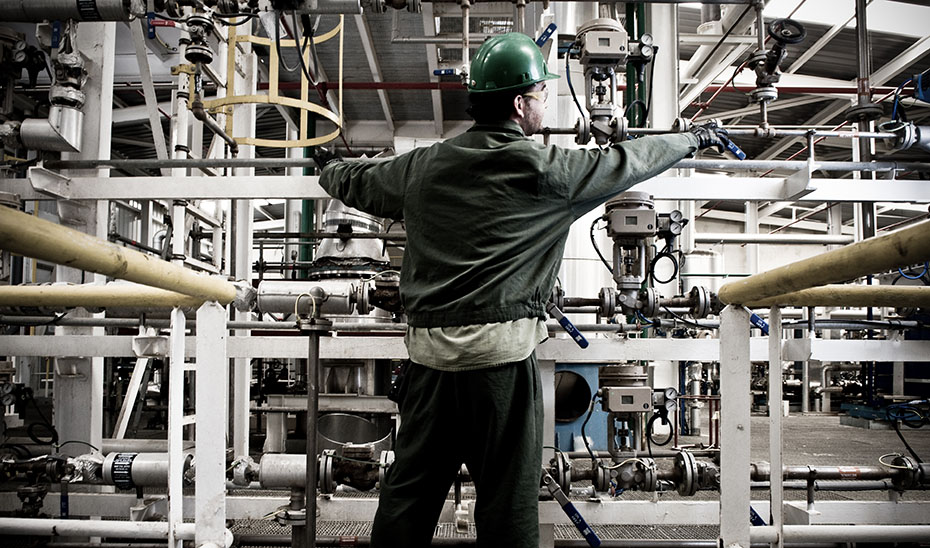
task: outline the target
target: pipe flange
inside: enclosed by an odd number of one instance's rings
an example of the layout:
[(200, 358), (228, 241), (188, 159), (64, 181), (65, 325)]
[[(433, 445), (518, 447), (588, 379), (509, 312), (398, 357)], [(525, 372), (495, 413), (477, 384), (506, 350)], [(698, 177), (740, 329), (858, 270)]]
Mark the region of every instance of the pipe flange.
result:
[(393, 463), (395, 456), (393, 451), (382, 451), (380, 456), (379, 463), (379, 484), (382, 485), (384, 484), (385, 478), (387, 471)]
[(81, 108), (85, 102), (85, 95), (81, 90), (72, 87), (57, 85), (53, 85), (49, 92), (49, 97), (51, 105), (58, 105), (67, 106), (75, 108)]
[(575, 143), (579, 145), (585, 145), (590, 141), (591, 137), (590, 124), (586, 117), (579, 117), (574, 128), (576, 134), (575, 139)]
[(368, 282), (360, 282), (358, 285), (354, 287), (355, 291), (356, 308), (359, 315), (364, 316), (370, 313), (372, 308), (370, 302), (368, 286)]
[(328, 449), (322, 451), (319, 458), (319, 468), (318, 472), (320, 493), (325, 494), (330, 494), (334, 493), (337, 485), (333, 476), (333, 466), (335, 458), (335, 450)]
[(566, 462), (566, 458), (559, 452), (557, 452), (554, 458), (555, 471), (554, 476), (560, 488), (566, 493), (570, 493), (571, 481), (571, 466), (570, 462)]
[(185, 58), (188, 62), (193, 63), (210, 64), (213, 60), (213, 52), (209, 46), (197, 44), (191, 44), (187, 46), (185, 53)]
[(211, 18), (203, 14), (192, 14), (186, 20), (186, 24), (190, 27), (200, 27), (205, 35), (213, 31), (214, 29), (214, 24)]
[(767, 57), (768, 51), (763, 49), (757, 49), (752, 53), (746, 61), (746, 66), (752, 67), (756, 64), (765, 62)]
[(616, 306), (616, 290), (612, 287), (602, 287), (599, 292), (599, 298), (600, 300), (598, 313), (604, 317), (609, 317), (613, 316)]
[(291, 509), (289, 508), (279, 512), (275, 516), (275, 521), (282, 526), (306, 526), (306, 509)]
[(658, 482), (658, 478), (656, 465), (654, 459), (642, 458), (644, 468), (643, 473), (643, 479), (639, 484), (641, 489), (645, 491), (653, 492), (657, 490)]
[(702, 286), (694, 286), (688, 295), (692, 302), (690, 313), (695, 318), (705, 318), (710, 313), (711, 307), (711, 300), (707, 290)]
[(621, 143), (627, 140), (628, 136), (628, 120), (624, 117), (616, 117), (611, 120), (611, 124), (614, 130), (611, 136), (611, 143), (616, 144)]
[(609, 470), (603, 466), (597, 465), (595, 468), (595, 472), (592, 479), (594, 488), (596, 492), (608, 492), (610, 487), (610, 479), (611, 481)]
[(897, 473), (892, 479), (893, 486), (899, 491), (915, 488), (920, 484), (920, 465), (913, 459), (906, 456), (899, 455), (891, 462)]
[(749, 92), (749, 98), (751, 103), (766, 103), (774, 101), (778, 98), (778, 90), (773, 86), (762, 86), (756, 88)]
[(671, 127), (672, 132), (688, 132), (692, 128), (693, 124), (691, 120), (683, 117), (679, 117), (674, 120)]
[(235, 485), (248, 486), (252, 481), (258, 477), (257, 471), (258, 469), (257, 465), (251, 457), (246, 456), (238, 458), (233, 466), (233, 482)]
[(643, 315), (649, 317), (653, 317), (659, 314), (659, 294), (652, 288), (647, 288), (639, 291), (638, 301), (637, 305)]
[(697, 462), (694, 456), (690, 453), (686, 451), (680, 451), (676, 456), (675, 461), (675, 465), (679, 470), (681, 474), (681, 478), (676, 489), (681, 496), (692, 496), (698, 491), (698, 485), (697, 481), (698, 471)]
[(861, 105), (855, 105), (846, 110), (844, 114), (845, 120), (851, 122), (867, 122), (876, 120), (882, 116), (883, 112), (882, 106), (874, 103), (868, 103)]

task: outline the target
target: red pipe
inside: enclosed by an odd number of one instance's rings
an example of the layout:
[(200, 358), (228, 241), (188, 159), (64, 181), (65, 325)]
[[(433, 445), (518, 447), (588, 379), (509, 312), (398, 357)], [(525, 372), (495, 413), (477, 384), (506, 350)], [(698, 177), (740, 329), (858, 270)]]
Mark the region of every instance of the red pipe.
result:
[[(343, 82), (342, 89), (349, 90), (464, 90), (465, 85), (458, 82)], [(843, 87), (779, 86), (777, 89), (781, 92), (791, 94), (857, 94), (856, 86)], [(744, 93), (754, 90), (755, 86), (738, 86), (734, 87), (730, 85), (711, 85), (706, 88), (707, 91), (738, 92)], [(279, 82), (278, 88), (282, 90), (293, 90), (300, 89), (301, 83), (296, 81)], [(337, 82), (321, 82), (317, 85), (322, 91), (336, 90), (339, 86)], [(873, 93), (885, 93), (892, 92), (897, 88), (887, 87), (877, 87), (872, 89)], [(264, 82), (258, 84), (259, 89), (268, 89), (268, 83)], [(618, 92), (626, 89), (626, 85), (617, 85)], [(906, 88), (902, 91), (906, 91), (910, 88)]]

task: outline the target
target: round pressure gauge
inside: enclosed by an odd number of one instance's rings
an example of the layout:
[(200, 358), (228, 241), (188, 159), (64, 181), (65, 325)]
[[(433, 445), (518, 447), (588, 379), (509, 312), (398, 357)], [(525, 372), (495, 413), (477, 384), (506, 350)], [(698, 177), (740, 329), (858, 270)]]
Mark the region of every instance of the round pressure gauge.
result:
[(669, 214), (669, 218), (672, 222), (679, 223), (683, 220), (683, 215), (681, 211), (677, 210), (672, 210)]
[(640, 43), (644, 46), (652, 46), (654, 43), (654, 38), (651, 34), (647, 33), (644, 33), (640, 38)]
[(648, 58), (654, 56), (654, 48), (650, 45), (642, 44), (640, 48), (640, 52), (643, 58)]

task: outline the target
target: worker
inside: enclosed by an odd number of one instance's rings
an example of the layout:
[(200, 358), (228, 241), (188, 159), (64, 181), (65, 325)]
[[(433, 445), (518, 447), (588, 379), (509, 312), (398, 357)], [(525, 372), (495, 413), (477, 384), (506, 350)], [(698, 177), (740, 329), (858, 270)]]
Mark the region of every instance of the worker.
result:
[(538, 506), (543, 438), (542, 389), (534, 347), (547, 338), (546, 305), (554, 285), (571, 223), (614, 195), (660, 173), (701, 148), (721, 145), (722, 129), (698, 126), (689, 133), (640, 138), (603, 149), (571, 149), (544, 145), (529, 137), (541, 130), (550, 81), (559, 77), (549, 71), (538, 46), (527, 35), (511, 33), (488, 38), (476, 53), (467, 85), (474, 126), (460, 136), (383, 161), (344, 161), (321, 147), (311, 152), (321, 168), (320, 185), (335, 198), (368, 214), (404, 221), (407, 236), (400, 286), (408, 324), (405, 340), (410, 360), (400, 391), (400, 425), (395, 444), (395, 458), (380, 487), (380, 499), (372, 530), (372, 547), (428, 547), (451, 486), (464, 463), (477, 491), (474, 512), (478, 547), (538, 547)]

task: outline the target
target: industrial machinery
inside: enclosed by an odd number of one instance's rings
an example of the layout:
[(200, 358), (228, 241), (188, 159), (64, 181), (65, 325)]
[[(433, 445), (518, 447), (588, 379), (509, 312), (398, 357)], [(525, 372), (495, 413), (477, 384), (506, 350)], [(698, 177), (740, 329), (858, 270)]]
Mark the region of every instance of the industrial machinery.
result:
[[(547, 300), (549, 340), (538, 346), (545, 442), (540, 481), (542, 544), (555, 546), (603, 543), (618, 530), (644, 538), (612, 541), (714, 546), (885, 543), (925, 545), (930, 535), (927, 453), (930, 280), (927, 95), (926, 36), (889, 39), (887, 29), (866, 31), (865, 0), (857, 0), (856, 30), (819, 23), (762, 1), (705, 2), (700, 10), (680, 2), (452, 2), (413, 0), (7, 0), (0, 7), (0, 544), (23, 542), (115, 547), (147, 542), (203, 548), (238, 545), (366, 545), (380, 484), (392, 466), (399, 411), (390, 393), (404, 373), (406, 320), (400, 289), (406, 233), (403, 219), (380, 219), (331, 200), (321, 189), (307, 147), (328, 146), (350, 161), (375, 162), (468, 130), (462, 81), (478, 43), (504, 31), (532, 35), (554, 73), (540, 146), (589, 147), (592, 155), (628, 140), (714, 123), (729, 134), (726, 152), (683, 160), (670, 171), (613, 197), (571, 232), (557, 286)], [(462, 466), (439, 520), (455, 541), (472, 542), (475, 507), (470, 472)], [(830, 76), (799, 69), (840, 34), (858, 49), (857, 63)], [(829, 429), (856, 453), (823, 447)], [(754, 85), (734, 82), (744, 67), (755, 73)], [(836, 49), (817, 72), (850, 56)], [(888, 3), (926, 17), (930, 7)], [(874, 59), (893, 59), (884, 67), (868, 67), (870, 48)], [(819, 39), (799, 52), (808, 31)], [(854, 501), (822, 496), (837, 490)], [(851, 131), (837, 117), (861, 123)]]

